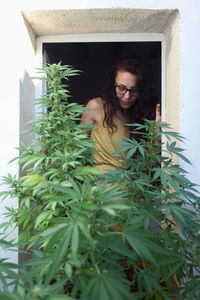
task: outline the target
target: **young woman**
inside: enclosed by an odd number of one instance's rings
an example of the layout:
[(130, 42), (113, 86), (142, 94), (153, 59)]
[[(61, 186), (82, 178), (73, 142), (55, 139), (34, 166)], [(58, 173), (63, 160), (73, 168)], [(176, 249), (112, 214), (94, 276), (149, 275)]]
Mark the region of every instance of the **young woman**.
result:
[[(114, 169), (122, 164), (122, 160), (118, 157), (112, 154), (120, 145), (115, 144), (113, 143), (123, 141), (123, 137), (130, 137), (129, 127), (124, 125), (136, 122), (142, 122), (143, 118), (152, 119), (153, 117), (157, 121), (161, 121), (160, 109), (160, 105), (155, 103), (155, 98), (153, 94), (153, 84), (152, 75), (147, 66), (142, 61), (131, 58), (122, 58), (113, 66), (110, 72), (108, 80), (102, 91), (101, 96), (90, 100), (85, 107), (89, 109), (82, 115), (81, 123), (96, 125), (92, 131), (90, 136), (93, 141), (97, 151), (94, 155), (95, 162), (94, 166), (103, 172)], [(125, 153), (119, 154), (124, 158)]]

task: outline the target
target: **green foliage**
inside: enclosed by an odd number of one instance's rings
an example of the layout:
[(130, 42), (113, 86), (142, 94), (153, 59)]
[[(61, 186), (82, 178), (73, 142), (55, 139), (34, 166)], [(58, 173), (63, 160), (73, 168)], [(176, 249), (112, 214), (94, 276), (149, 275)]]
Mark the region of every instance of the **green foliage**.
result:
[[(10, 224), (21, 228), (18, 246), (34, 253), (33, 257), (20, 266), (8, 264), (6, 260), (0, 260), (0, 279), (5, 289), (0, 294), (0, 299), (44, 299), (120, 300), (127, 299), (169, 299), (179, 291), (179, 299), (198, 299), (200, 294), (199, 281), (200, 277), (199, 216), (199, 196), (195, 185), (188, 180), (185, 170), (173, 163), (173, 155), (188, 162), (174, 140), (182, 140), (181, 136), (169, 130), (169, 126), (146, 120), (144, 124), (128, 125), (133, 127), (132, 133), (140, 139), (126, 139), (115, 152), (116, 156), (122, 151), (128, 151), (123, 166), (102, 176), (92, 165), (93, 145), (87, 135), (88, 126), (78, 124), (84, 107), (68, 101), (69, 96), (67, 88), (63, 81), (79, 73), (70, 67), (52, 64), (45, 66), (39, 71), (47, 84), (47, 89), (42, 98), (36, 100), (37, 105), (47, 109), (46, 113), (41, 113), (38, 119), (29, 122), (29, 132), (35, 135), (34, 145), (20, 148), (19, 164), (26, 174), (17, 178), (10, 175), (3, 178), (3, 183), (8, 185), (8, 190), (1, 193), (2, 199), (8, 196), (20, 199), (19, 209), (7, 208), (6, 216), (10, 219), (1, 226), (5, 233)], [(167, 140), (166, 149), (161, 152), (162, 142), (157, 142), (162, 136)], [(10, 279), (15, 289), (11, 292), (5, 291), (9, 288), (6, 279)], [(179, 289), (175, 290), (175, 278), (179, 284)], [(8, 245), (3, 237), (1, 246)], [(14, 270), (19, 267), (19, 276)], [(175, 226), (180, 233), (174, 230)]]

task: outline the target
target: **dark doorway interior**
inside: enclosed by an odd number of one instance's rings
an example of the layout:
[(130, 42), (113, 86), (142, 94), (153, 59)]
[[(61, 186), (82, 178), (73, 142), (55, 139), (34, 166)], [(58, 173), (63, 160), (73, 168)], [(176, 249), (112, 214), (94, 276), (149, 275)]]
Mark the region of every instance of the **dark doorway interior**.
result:
[(86, 43), (44, 43), (43, 45), (44, 63), (57, 63), (61, 61), (63, 65), (70, 65), (74, 68), (82, 71), (80, 75), (70, 79), (69, 85), (69, 89), (72, 96), (71, 101), (85, 104), (88, 100), (96, 95), (108, 71), (115, 60), (119, 57), (125, 56), (132, 57), (139, 57), (145, 59), (152, 67), (152, 72), (155, 84), (155, 93), (159, 103), (161, 100), (161, 42), (92, 42)]

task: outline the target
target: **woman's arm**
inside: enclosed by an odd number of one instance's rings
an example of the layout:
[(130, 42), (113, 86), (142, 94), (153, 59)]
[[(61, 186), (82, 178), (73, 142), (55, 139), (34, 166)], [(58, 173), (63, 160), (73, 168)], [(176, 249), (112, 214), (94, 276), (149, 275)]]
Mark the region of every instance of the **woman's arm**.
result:
[(87, 110), (82, 114), (81, 121), (80, 123), (83, 124), (83, 123), (87, 125), (91, 125), (100, 124), (101, 120), (101, 105), (100, 100), (99, 98), (95, 98), (90, 100), (89, 101), (86, 106)]

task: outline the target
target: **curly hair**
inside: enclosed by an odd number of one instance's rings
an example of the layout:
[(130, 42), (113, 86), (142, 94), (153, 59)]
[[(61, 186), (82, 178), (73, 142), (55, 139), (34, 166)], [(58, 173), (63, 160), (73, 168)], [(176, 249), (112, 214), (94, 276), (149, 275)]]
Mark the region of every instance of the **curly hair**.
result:
[(140, 59), (132, 58), (119, 58), (113, 66), (110, 71), (107, 79), (102, 88), (101, 94), (100, 96), (104, 99), (105, 103), (104, 105), (105, 117), (103, 121), (103, 126), (107, 125), (111, 129), (112, 133), (117, 130), (117, 125), (113, 121), (113, 116), (119, 108), (119, 103), (116, 95), (115, 86), (115, 79), (118, 71), (126, 71), (138, 77), (138, 87), (139, 93), (135, 103), (128, 109), (129, 119), (130, 123), (142, 122), (144, 118), (149, 119), (155, 119), (155, 106), (157, 101), (154, 92), (153, 78), (151, 68), (145, 62)]

